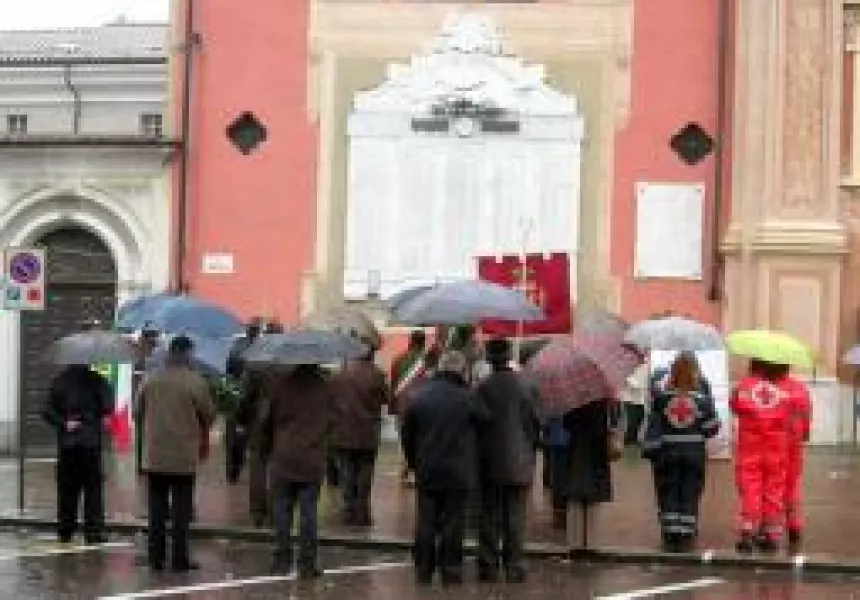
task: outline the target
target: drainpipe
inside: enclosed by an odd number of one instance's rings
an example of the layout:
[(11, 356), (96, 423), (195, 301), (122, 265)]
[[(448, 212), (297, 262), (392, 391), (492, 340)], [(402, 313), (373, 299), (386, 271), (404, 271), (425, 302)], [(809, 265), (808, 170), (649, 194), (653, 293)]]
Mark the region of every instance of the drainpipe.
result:
[(725, 145), (728, 101), (727, 103), (727, 56), (730, 30), (729, 15), (730, 0), (718, 0), (717, 66), (717, 98), (716, 133), (717, 140), (715, 157), (713, 214), (712, 214), (710, 282), (708, 294), (708, 299), (712, 302), (718, 302), (722, 297), (722, 265), (723, 261), (720, 250), (720, 238), (722, 231), (722, 215), (724, 199)]
[(183, 50), (182, 91), (181, 110), (181, 141), (180, 158), (178, 178), (178, 197), (175, 259), (174, 268), (174, 292), (181, 293), (185, 291), (187, 284), (184, 272), (185, 268), (187, 229), (187, 208), (189, 184), (188, 179), (188, 157), (189, 149), (191, 88), (193, 60), (192, 51), (196, 41), (193, 29), (193, 14), (194, 0), (186, 0), (185, 7), (185, 26)]
[(80, 134), (81, 108), (81, 98), (79, 90), (75, 86), (72, 81), (72, 65), (67, 63), (64, 67), (64, 82), (65, 86), (72, 96), (73, 102), (72, 128), (75, 135)]

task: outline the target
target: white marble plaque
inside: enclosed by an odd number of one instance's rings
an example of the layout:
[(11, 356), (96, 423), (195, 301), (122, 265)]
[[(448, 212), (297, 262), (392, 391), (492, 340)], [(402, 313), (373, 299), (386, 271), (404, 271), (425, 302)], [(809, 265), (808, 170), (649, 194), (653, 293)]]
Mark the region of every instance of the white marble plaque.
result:
[[(407, 64), (391, 64), (387, 79), (378, 87), (356, 94), (348, 123), (349, 157), (344, 295), (352, 300), (366, 297), (371, 273), (379, 274), (382, 297), (408, 286), (475, 277), (477, 257), (528, 252), (565, 252), (575, 257), (579, 238), (580, 175), (583, 122), (575, 99), (548, 87), (541, 65), (524, 65), (522, 60), (503, 51), (499, 35), (485, 17), (471, 15), (449, 21), (428, 54), (416, 56)], [(442, 128), (415, 127), (415, 122), (442, 124)], [(528, 248), (523, 248), (525, 223), (529, 229)]]
[[(565, 252), (575, 256), (578, 247), (581, 153), (584, 125), (575, 99), (548, 87), (541, 65), (527, 65), (502, 49), (499, 35), (485, 17), (471, 15), (448, 22), (428, 54), (416, 56), (407, 64), (390, 65), (388, 78), (376, 88), (356, 94), (348, 123), (349, 164), (344, 297), (359, 300), (367, 295), (371, 273), (378, 273), (382, 297), (412, 285), (475, 277), (477, 256), (522, 253), (525, 223), (529, 228), (528, 252)], [(449, 124), (437, 130), (415, 127), (414, 120)], [(514, 125), (508, 130), (493, 129), (487, 122)]]
[(634, 273), (636, 278), (673, 278), (699, 280), (702, 276), (703, 209), (705, 190), (704, 184), (671, 183), (638, 183), (636, 187), (637, 213)]

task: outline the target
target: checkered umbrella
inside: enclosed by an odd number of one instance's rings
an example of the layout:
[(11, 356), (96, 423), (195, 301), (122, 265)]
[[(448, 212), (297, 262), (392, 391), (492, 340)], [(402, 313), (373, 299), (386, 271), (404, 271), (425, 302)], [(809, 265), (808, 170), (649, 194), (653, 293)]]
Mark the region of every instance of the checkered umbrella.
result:
[(594, 401), (617, 396), (617, 391), (641, 362), (641, 356), (636, 352), (618, 343), (617, 337), (610, 335), (601, 336), (580, 334), (556, 339), (540, 351), (527, 363), (526, 370), (538, 386), (544, 413), (549, 416), (557, 416)]

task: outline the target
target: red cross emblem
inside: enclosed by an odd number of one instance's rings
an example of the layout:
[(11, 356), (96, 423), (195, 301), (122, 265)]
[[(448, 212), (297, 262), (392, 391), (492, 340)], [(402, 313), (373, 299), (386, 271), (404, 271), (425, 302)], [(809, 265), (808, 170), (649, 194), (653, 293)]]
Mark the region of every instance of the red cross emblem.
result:
[(697, 411), (693, 400), (687, 395), (675, 396), (669, 403), (665, 413), (671, 425), (676, 428), (688, 428), (693, 424), (697, 416)]
[(756, 384), (751, 395), (752, 399), (759, 407), (767, 409), (777, 406), (783, 399), (783, 395), (782, 391), (771, 383), (762, 381)]

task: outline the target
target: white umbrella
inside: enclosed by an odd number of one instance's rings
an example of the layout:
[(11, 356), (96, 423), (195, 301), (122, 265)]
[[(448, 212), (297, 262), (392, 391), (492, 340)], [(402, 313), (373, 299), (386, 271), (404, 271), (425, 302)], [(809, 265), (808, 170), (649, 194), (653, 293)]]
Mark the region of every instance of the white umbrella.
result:
[(718, 330), (712, 326), (681, 317), (673, 316), (664, 318), (647, 320), (631, 326), (625, 336), (625, 342), (632, 344), (643, 350), (695, 351), (721, 350), (724, 348), (723, 338)]

